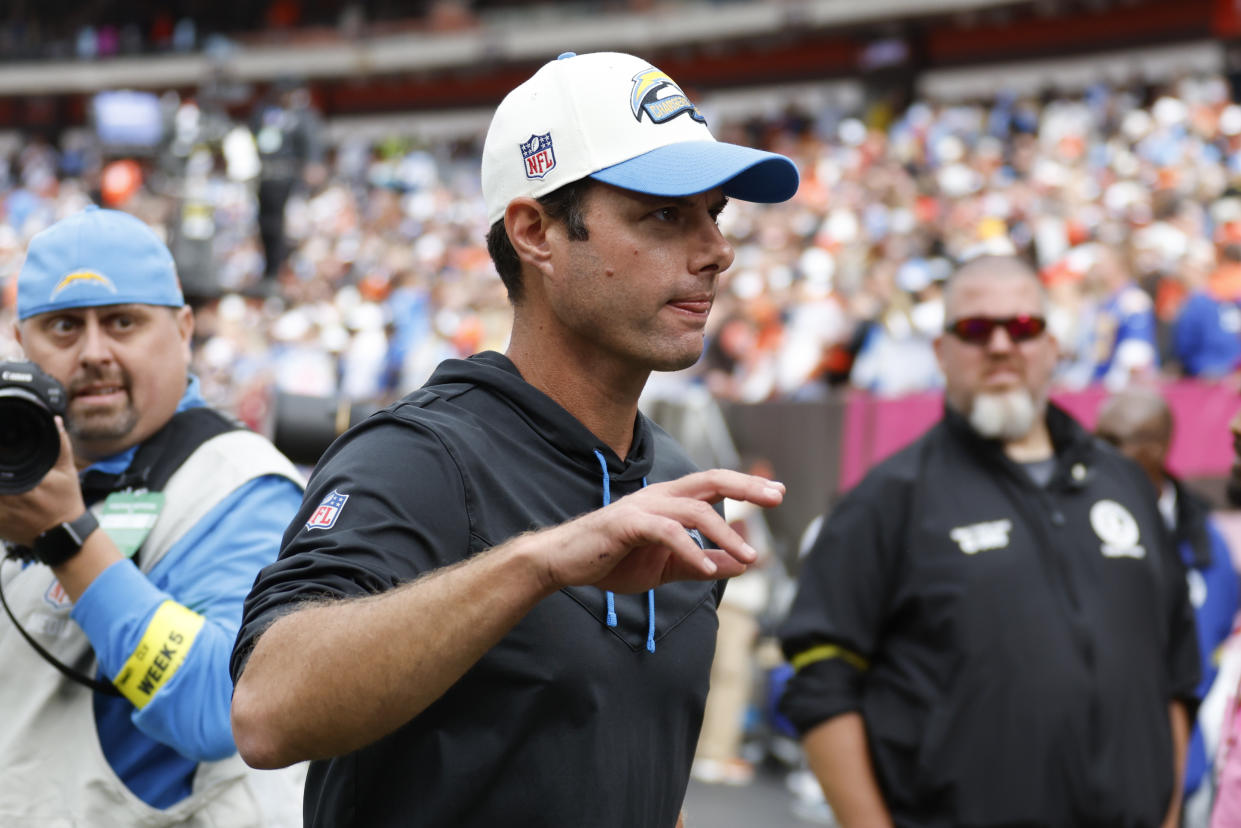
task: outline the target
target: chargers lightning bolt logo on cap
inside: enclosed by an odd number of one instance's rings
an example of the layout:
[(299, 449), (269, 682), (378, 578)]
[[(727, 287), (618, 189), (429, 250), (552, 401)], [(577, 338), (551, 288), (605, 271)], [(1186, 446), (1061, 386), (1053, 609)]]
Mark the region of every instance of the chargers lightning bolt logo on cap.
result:
[(78, 270), (70, 273), (61, 278), (52, 291), (50, 298), (54, 299), (62, 292), (75, 284), (90, 283), (98, 284), (106, 289), (111, 293), (117, 293), (117, 289), (111, 280), (102, 274), (92, 270)]
[[(694, 120), (705, 123), (705, 119), (679, 87), (667, 74), (653, 67), (641, 71), (632, 78), (634, 84), (631, 94), (630, 106), (635, 118), (640, 122), (644, 111), (654, 124), (664, 123), (683, 113), (688, 113)], [(670, 88), (675, 92), (661, 98), (656, 96), (665, 88)]]

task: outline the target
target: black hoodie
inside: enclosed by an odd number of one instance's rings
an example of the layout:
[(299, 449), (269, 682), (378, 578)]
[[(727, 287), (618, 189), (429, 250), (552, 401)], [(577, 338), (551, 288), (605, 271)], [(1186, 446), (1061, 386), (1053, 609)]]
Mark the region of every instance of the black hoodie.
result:
[[(352, 754), (311, 764), (305, 795), (305, 824), (331, 826), (571, 826), (672, 828), (682, 804), (706, 694), (723, 582), (683, 582), (660, 587), (651, 594), (614, 595), (616, 624), (608, 626), (608, 594), (592, 587), (566, 588), (542, 601), (439, 700), (397, 731)], [(316, 596), (353, 596), (382, 592), (434, 569), (461, 561), (525, 531), (553, 526), (655, 482), (672, 480), (696, 469), (671, 438), (639, 413), (629, 456), (623, 461), (559, 405), (523, 380), (509, 359), (494, 352), (441, 364), (426, 386), (344, 434), (326, 453), (311, 478), (302, 510), (286, 533), (280, 559), (261, 572), (248, 599), (232, 665), (234, 679), (260, 631), (291, 604)]]

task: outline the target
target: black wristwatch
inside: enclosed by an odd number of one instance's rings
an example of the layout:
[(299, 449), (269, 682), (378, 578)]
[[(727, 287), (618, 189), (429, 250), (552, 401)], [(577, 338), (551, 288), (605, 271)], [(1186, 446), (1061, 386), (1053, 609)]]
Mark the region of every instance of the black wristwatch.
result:
[(61, 523), (45, 531), (36, 538), (32, 546), (32, 550), (36, 560), (50, 567), (56, 567), (68, 561), (78, 553), (88, 536), (100, 526), (92, 512), (88, 509), (80, 516), (73, 521)]

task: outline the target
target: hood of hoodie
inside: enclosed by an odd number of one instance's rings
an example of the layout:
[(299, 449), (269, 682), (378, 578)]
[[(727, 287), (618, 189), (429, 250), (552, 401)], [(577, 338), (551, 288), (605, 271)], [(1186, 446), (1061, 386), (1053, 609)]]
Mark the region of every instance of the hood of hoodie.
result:
[(624, 460), (558, 403), (526, 381), (509, 358), (497, 352), (486, 351), (464, 359), (452, 359), (441, 362), (423, 389), (447, 396), (471, 388), (489, 390), (545, 442), (547, 451), (561, 455), (567, 462), (598, 473), (600, 468), (594, 451), (600, 451), (606, 459), (608, 474), (614, 484), (639, 484), (652, 473), (655, 456), (656, 433), (652, 422), (639, 412), (635, 421), (633, 439), (628, 456)]
[[(552, 526), (608, 504), (653, 483), (675, 479), (696, 470), (678, 443), (640, 412), (635, 416), (633, 440), (628, 456), (623, 460), (561, 405), (523, 379), (513, 362), (500, 353), (484, 352), (465, 359), (443, 361), (424, 387), (393, 408), (393, 414), (437, 422), (437, 430), (450, 452), (462, 465), (473, 536), (486, 545), (495, 545), (522, 531)], [(619, 595), (589, 587), (570, 587), (562, 590), (629, 644), (654, 653), (659, 639), (708, 596), (720, 600), (724, 581), (670, 583), (644, 595)], [(689, 533), (700, 546), (709, 543), (697, 530)], [(418, 407), (418, 415), (401, 411), (405, 404)]]

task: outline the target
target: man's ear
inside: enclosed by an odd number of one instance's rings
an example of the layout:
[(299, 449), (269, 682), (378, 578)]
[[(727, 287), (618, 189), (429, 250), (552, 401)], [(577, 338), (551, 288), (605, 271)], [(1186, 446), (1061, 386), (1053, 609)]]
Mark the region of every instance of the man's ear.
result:
[(192, 337), (195, 324), (195, 318), (190, 305), (185, 305), (174, 310), (174, 320), (188, 359), (191, 355)]
[(504, 216), (505, 228), (514, 250), (521, 261), (542, 270), (550, 260), (552, 252), (547, 235), (552, 223), (543, 208), (535, 199), (524, 197), (514, 199), (508, 204)]

